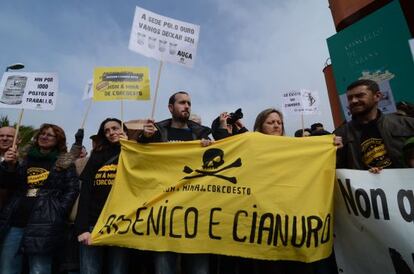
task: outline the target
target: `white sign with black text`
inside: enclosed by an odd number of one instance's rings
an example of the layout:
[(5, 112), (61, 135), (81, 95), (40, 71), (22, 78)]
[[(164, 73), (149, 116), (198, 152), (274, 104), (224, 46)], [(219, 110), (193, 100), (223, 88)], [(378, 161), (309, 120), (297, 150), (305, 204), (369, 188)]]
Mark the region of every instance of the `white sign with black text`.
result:
[(339, 273), (348, 274), (387, 273), (414, 273), (414, 197), (413, 193), (414, 187), (414, 168), (406, 169), (383, 169), (380, 174), (372, 174), (367, 171), (343, 169), (337, 169), (337, 181), (335, 185), (335, 236), (334, 247)]
[(58, 90), (58, 77), (57, 73), (42, 73), (20, 72), (5, 72), (0, 83), (0, 90), (1, 94), (0, 101), (0, 108), (32, 109), (33, 110), (55, 110)]
[(200, 27), (196, 25), (160, 15), (136, 6), (134, 19), (129, 42), (129, 49), (145, 56), (154, 58), (161, 61), (165, 61), (182, 65), (189, 67), (193, 66), (196, 54)]
[(304, 89), (299, 90), (294, 90), (287, 92), (283, 93), (283, 113), (288, 114), (314, 114), (319, 112), (319, 96), (317, 92)]

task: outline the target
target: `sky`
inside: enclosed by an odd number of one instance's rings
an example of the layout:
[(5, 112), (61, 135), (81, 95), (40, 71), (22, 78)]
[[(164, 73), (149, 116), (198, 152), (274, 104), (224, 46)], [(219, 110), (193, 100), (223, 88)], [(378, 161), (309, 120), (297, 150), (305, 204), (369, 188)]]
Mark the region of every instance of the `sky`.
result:
[[(59, 88), (56, 109), (52, 111), (25, 110), (22, 124), (37, 127), (46, 122), (59, 125), (65, 129), (69, 144), (73, 142), (75, 133), (82, 123), (89, 102), (81, 100), (86, 83), (92, 76), (95, 67), (126, 66), (149, 66), (152, 94), (155, 89), (159, 61), (128, 50), (128, 43), (136, 6), (179, 20), (200, 25), (200, 34), (194, 68), (190, 68), (166, 62), (162, 69), (155, 113), (155, 120), (170, 118), (167, 106), (169, 96), (176, 91), (185, 90), (191, 94), (192, 112), (201, 116), (204, 125), (211, 126), (211, 122), (223, 111), (233, 112), (238, 108), (243, 108), (245, 126), (252, 131), (255, 118), (260, 111), (270, 107), (281, 109), (283, 92), (305, 88), (318, 92), (320, 99), (320, 114), (304, 115), (305, 128), (316, 122), (322, 122), (327, 130), (332, 131), (333, 125), (325, 81), (322, 70), (329, 55), (326, 39), (336, 33), (327, 0), (205, 0), (201, 1), (189, 0), (164, 1), (160, 0), (122, 1), (93, 0), (89, 1), (44, 0), (40, 1), (15, 0), (0, 2), (0, 69), (5, 69), (8, 65), (18, 62), (25, 64), (24, 72), (57, 72), (59, 79)], [(97, 133), (100, 122), (109, 117), (121, 118), (120, 101), (93, 102), (85, 126), (85, 137)], [(152, 101), (124, 101), (123, 120), (147, 118), (151, 115)], [(284, 120), (287, 135), (292, 136), (297, 129), (301, 128), (301, 116), (287, 115)], [(12, 123), (18, 121), (19, 109), (0, 109), (0, 116), (7, 115)]]

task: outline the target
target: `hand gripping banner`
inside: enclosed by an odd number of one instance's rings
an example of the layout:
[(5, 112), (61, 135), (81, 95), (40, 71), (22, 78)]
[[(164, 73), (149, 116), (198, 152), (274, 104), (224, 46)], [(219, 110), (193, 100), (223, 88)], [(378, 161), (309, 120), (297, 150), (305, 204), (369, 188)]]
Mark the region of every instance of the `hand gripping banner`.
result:
[(94, 245), (113, 245), (148, 250), (187, 253), (210, 253), (273, 260), (293, 260), (312, 262), (329, 256), (332, 249), (333, 221), (333, 192), (335, 172), (335, 149), (332, 135), (306, 138), (276, 137), (257, 133), (246, 133), (218, 141), (207, 147), (201, 147), (199, 142), (138, 144), (130, 141), (121, 141), (122, 149), (115, 181), (92, 235)]

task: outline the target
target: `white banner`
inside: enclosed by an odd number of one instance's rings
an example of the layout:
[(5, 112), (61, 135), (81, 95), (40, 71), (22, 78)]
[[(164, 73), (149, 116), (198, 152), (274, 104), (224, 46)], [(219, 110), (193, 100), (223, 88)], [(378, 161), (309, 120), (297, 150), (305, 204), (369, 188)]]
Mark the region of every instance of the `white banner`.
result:
[(85, 100), (93, 98), (93, 79), (90, 79), (85, 86), (84, 91), (82, 98), (82, 100)]
[(136, 6), (134, 19), (129, 42), (129, 49), (145, 56), (154, 58), (163, 61), (180, 64), (189, 67), (193, 66), (196, 54), (199, 34), (199, 26), (160, 15)]
[(0, 108), (13, 108), (22, 109), (45, 110), (55, 110), (58, 90), (58, 77), (56, 73), (41, 73), (19, 72), (5, 72), (0, 83), (0, 90), (1, 94), (0, 101)]
[(414, 169), (385, 169), (379, 174), (372, 174), (367, 171), (338, 169), (337, 174), (338, 179), (335, 188), (335, 240), (334, 244), (339, 273), (348, 274), (387, 273), (412, 273), (414, 269), (414, 197), (413, 193), (414, 185)]
[(316, 114), (319, 110), (319, 96), (317, 92), (304, 89), (299, 90), (294, 90), (287, 92), (283, 93), (283, 106), (282, 106), (284, 114)]

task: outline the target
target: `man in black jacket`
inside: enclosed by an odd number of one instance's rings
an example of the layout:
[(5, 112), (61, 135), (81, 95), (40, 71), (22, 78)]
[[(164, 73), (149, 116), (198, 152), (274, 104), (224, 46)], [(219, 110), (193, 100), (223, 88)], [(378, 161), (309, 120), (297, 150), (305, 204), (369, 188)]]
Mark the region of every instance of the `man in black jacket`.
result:
[(209, 128), (198, 124), (190, 120), (189, 119), (191, 111), (191, 99), (188, 93), (183, 91), (180, 91), (175, 93), (170, 97), (168, 107), (172, 117), (171, 119), (167, 119), (156, 123), (152, 120), (148, 120), (144, 127), (144, 129), (137, 141), (144, 143), (155, 142), (172, 142), (181, 141), (202, 140), (202, 145), (205, 146), (210, 144), (208, 135), (212, 132)]
[(376, 82), (371, 80), (358, 80), (349, 85), (346, 93), (348, 101), (348, 106), (352, 116), (352, 121), (346, 123), (333, 132), (338, 136), (342, 136), (344, 147), (338, 150), (337, 165), (338, 168), (345, 168), (365, 170), (369, 169), (377, 172), (383, 168), (399, 168), (404, 167), (402, 156), (402, 151), (405, 140), (410, 137), (414, 136), (414, 119), (409, 117), (399, 116), (394, 114), (384, 115), (378, 108), (378, 104), (381, 99), (382, 95)]
[[(138, 141), (143, 143), (156, 142), (175, 142), (197, 140), (201, 140), (201, 146), (207, 146), (211, 144), (208, 136), (211, 131), (208, 127), (203, 126), (189, 119), (191, 111), (191, 98), (187, 92), (181, 91), (175, 93), (170, 97), (168, 107), (173, 118), (156, 123), (152, 120), (148, 120), (141, 135), (139, 136)], [(209, 274), (209, 259), (208, 254), (181, 254), (184, 268), (186, 273), (199, 274)], [(160, 274), (176, 274), (178, 254), (170, 252), (154, 252), (155, 262), (155, 273)]]

